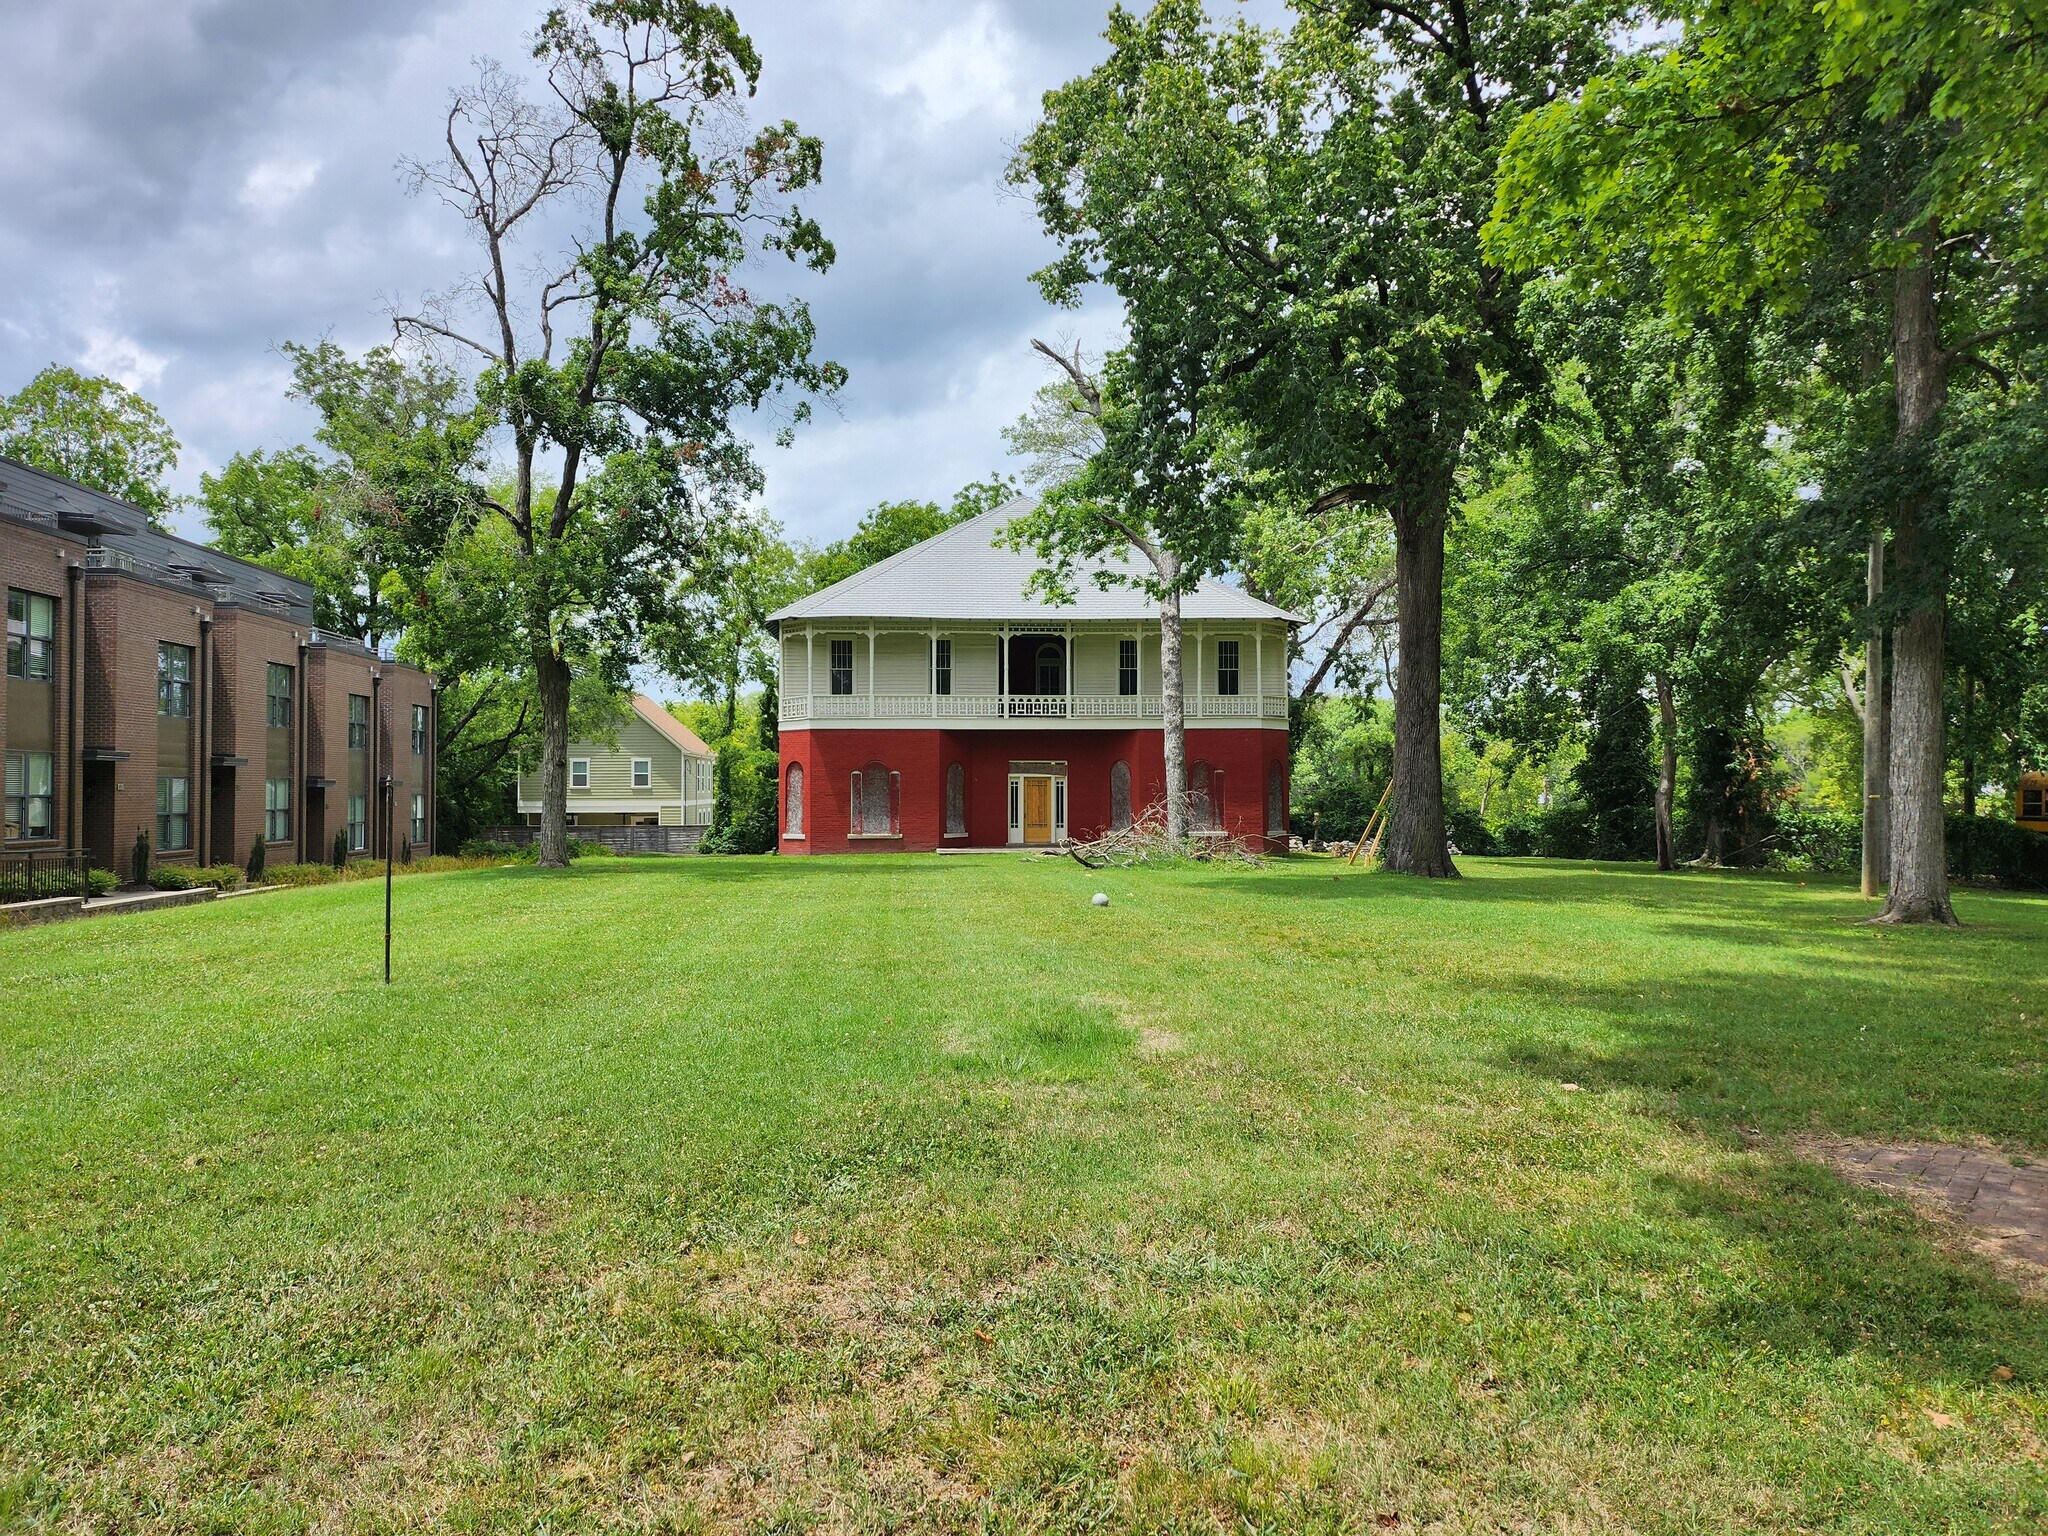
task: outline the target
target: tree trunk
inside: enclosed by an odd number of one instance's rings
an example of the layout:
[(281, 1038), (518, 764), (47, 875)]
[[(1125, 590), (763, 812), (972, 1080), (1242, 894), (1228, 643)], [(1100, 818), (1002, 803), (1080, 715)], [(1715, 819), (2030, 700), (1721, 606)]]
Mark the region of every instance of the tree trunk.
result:
[[(1161, 676), (1167, 823), (1168, 840), (1177, 847), (1188, 837), (1185, 721), (1182, 667), (1182, 630), (1180, 593), (1174, 589), (1161, 601)], [(1162, 571), (1163, 578), (1170, 582), (1177, 576), (1177, 565), (1172, 575)]]
[[(1884, 675), (1884, 635), (1882, 625), (1872, 620), (1866, 644), (1863, 717), (1863, 778), (1864, 808), (1861, 859), (1861, 894), (1867, 899), (1876, 899), (1883, 887), (1888, 846), (1887, 789), (1889, 746), (1889, 710)], [(1882, 528), (1873, 534), (1868, 558), (1867, 589), (1868, 602), (1874, 607), (1882, 594), (1884, 584), (1885, 536)]]
[(568, 662), (544, 643), (535, 647), (534, 662), (542, 725), (540, 766), (542, 818), (538, 848), (538, 864), (545, 868), (564, 868), (568, 865), (567, 798), (568, 727), (570, 675)]
[(1660, 672), (1653, 676), (1659, 711), (1660, 764), (1655, 796), (1655, 840), (1657, 869), (1670, 872), (1676, 868), (1673, 822), (1677, 761), (1676, 718), (1673, 688), (1668, 675)]
[(1449, 481), (1448, 472), (1415, 504), (1397, 507), (1395, 514), (1398, 650), (1393, 783), (1381, 856), (1386, 869), (1431, 877), (1455, 877), (1458, 873), (1449, 856), (1444, 819), (1440, 723), (1442, 594)]
[[(1943, 813), (1945, 753), (1943, 707), (1946, 570), (1938, 554), (1927, 547), (1921, 527), (1925, 496), (1910, 493), (1899, 502), (1893, 545), (1894, 569), (1909, 589), (1908, 606), (1892, 632), (1892, 695), (1889, 754), (1890, 889), (1879, 922), (1955, 924), (1948, 891)], [(1897, 273), (1893, 340), (1898, 446), (1911, 448), (1930, 427), (1946, 398), (1948, 363), (1940, 342), (1933, 290), (1932, 231)]]

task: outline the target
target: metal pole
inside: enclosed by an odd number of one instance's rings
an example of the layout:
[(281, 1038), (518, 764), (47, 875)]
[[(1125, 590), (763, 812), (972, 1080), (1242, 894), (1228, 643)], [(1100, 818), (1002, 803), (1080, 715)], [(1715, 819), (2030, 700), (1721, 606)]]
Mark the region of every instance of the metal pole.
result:
[(389, 986), (391, 979), (392, 924), (393, 847), (392, 838), (393, 778), (386, 774), (380, 783), (384, 808), (384, 818), (386, 869), (384, 944), (384, 983)]

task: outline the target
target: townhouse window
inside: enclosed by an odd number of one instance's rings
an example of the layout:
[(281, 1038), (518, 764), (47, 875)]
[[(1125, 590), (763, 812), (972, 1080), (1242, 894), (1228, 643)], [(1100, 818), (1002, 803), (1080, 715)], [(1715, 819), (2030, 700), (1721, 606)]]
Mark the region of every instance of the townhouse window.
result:
[(157, 781), (157, 845), (160, 851), (170, 852), (190, 850), (191, 845), (190, 791), (189, 780), (183, 777), (160, 776)]
[(9, 752), (4, 755), (4, 837), (9, 840), (47, 839), (53, 836), (53, 779), (54, 755), (49, 753)]
[(7, 594), (7, 677), (35, 681), (49, 681), (54, 673), (55, 599), (19, 590), (9, 590)]
[(933, 641), (933, 692), (940, 696), (950, 696), (952, 692), (953, 668), (951, 638), (938, 638)]
[(2039, 820), (2048, 819), (2048, 786), (2025, 786), (2021, 792), (2021, 820)]
[(290, 666), (273, 663), (267, 665), (267, 725), (273, 728), (288, 728), (292, 723), (293, 699), (293, 670)]
[(428, 749), (428, 728), (429, 712), (427, 706), (416, 705), (412, 707), (412, 723), (411, 732), (412, 752), (415, 757), (424, 757)]
[(423, 844), (426, 840), (426, 798), (424, 793), (414, 793), (411, 800), (411, 841), (415, 844)]
[(853, 642), (849, 639), (830, 640), (830, 691), (832, 695), (839, 696), (851, 695), (853, 691)]
[(291, 838), (291, 807), (290, 800), (291, 780), (287, 777), (265, 779), (265, 839), (271, 842), (282, 842)]
[(1237, 696), (1240, 690), (1239, 642), (1235, 640), (1218, 640), (1216, 652), (1216, 691), (1219, 696)]
[(651, 789), (651, 760), (646, 758), (633, 758), (631, 762), (631, 786), (636, 790)]
[(159, 716), (190, 719), (194, 653), (192, 647), (169, 643), (159, 643)]
[(347, 846), (350, 851), (361, 852), (367, 849), (367, 825), (368, 795), (350, 795), (347, 800)]
[(569, 779), (569, 787), (573, 790), (587, 790), (590, 786), (590, 764), (588, 759), (571, 758), (568, 763)]
[(1118, 691), (1120, 696), (1128, 697), (1135, 696), (1139, 691), (1139, 645), (1136, 639), (1124, 639), (1119, 641), (1118, 668)]
[(367, 696), (350, 694), (348, 698), (348, 751), (368, 751), (370, 744), (370, 726), (369, 717), (370, 701)]

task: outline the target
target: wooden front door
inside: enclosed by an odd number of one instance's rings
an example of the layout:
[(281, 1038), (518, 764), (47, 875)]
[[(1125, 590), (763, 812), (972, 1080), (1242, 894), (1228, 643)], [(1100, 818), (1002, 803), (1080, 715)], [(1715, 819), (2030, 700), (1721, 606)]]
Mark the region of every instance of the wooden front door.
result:
[(1022, 779), (1023, 809), (1023, 841), (1028, 844), (1049, 844), (1052, 839), (1052, 781), (1049, 777), (1027, 776)]

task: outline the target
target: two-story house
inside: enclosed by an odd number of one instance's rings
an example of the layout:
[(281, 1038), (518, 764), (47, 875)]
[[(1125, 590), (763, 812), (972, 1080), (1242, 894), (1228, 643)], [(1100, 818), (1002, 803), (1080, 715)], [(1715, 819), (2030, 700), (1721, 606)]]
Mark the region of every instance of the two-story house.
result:
[[(1112, 555), (1078, 573), (1070, 602), (1052, 603), (1030, 588), (1037, 560), (998, 542), (1002, 528), (1031, 504), (1013, 500), (779, 610), (768, 621), (778, 640), (782, 852), (1047, 846), (1120, 828), (1164, 797), (1164, 745), (1157, 604), (1134, 586), (1097, 583), (1095, 574), (1135, 574), (1136, 567)], [(1284, 847), (1288, 828), (1288, 639), (1295, 616), (1234, 589), (1206, 581), (1183, 598), (1183, 671), (1191, 821), (1195, 829)]]

